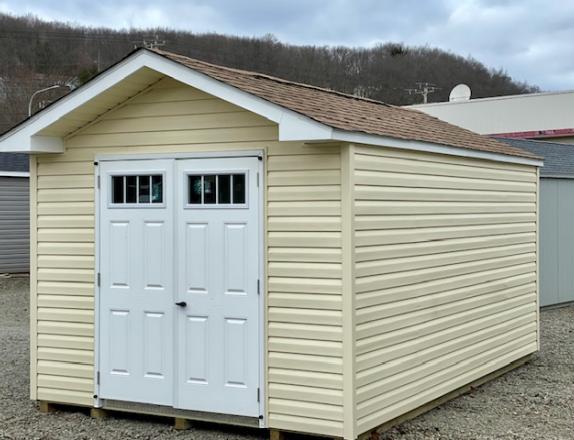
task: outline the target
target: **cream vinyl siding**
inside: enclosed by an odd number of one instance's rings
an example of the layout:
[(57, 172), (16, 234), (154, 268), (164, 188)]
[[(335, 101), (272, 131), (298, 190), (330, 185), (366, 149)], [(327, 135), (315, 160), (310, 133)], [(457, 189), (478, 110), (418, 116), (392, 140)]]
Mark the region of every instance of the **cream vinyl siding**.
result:
[(29, 233), (30, 229), (29, 224), (29, 177), (5, 177), (0, 175), (0, 273), (29, 272)]
[(403, 414), (537, 350), (538, 339), (537, 298), (537, 171), (535, 167), (505, 164), (426, 153), (355, 146), (353, 207), (354, 227), (355, 372), (357, 434), (361, 433)]
[(268, 155), (267, 170), (267, 287), (268, 351), (266, 359), (268, 380), (267, 400), (268, 422), (271, 427), (337, 435), (342, 433), (341, 250), (340, 153), (338, 146), (306, 146), (296, 143), (277, 143), (277, 125), (263, 118), (170, 79), (164, 79), (148, 90), (103, 116), (66, 139), (66, 152), (59, 155), (37, 156), (37, 246), (37, 321), (33, 318), (33, 335), (37, 334), (37, 364), (32, 366), (33, 379), (37, 378), (37, 399), (86, 405), (93, 405), (94, 349), (94, 160), (97, 154), (169, 153), (242, 149), (264, 149)]
[(269, 310), (268, 339), (269, 427), (337, 436), (342, 435), (343, 424), (342, 329), (342, 285), (340, 156), (339, 147), (318, 147), (313, 150), (324, 154), (285, 154), (287, 149), (269, 156), (267, 171), (268, 195), (268, 299)]

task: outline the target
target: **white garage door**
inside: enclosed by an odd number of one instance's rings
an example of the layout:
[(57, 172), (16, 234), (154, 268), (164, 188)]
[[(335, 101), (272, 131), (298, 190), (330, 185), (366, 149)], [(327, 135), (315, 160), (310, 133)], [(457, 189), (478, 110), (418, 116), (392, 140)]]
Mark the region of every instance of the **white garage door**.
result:
[(259, 317), (260, 217), (258, 176), (259, 160), (255, 157), (197, 159), (112, 161), (100, 163), (100, 237), (99, 342), (100, 398), (164, 405), (182, 409), (259, 417), (259, 369), (260, 354)]

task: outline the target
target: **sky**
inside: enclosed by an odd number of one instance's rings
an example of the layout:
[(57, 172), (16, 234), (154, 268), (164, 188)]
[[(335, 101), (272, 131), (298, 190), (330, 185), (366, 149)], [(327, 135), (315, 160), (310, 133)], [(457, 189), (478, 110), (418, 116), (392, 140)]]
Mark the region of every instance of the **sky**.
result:
[(386, 42), (401, 42), (408, 45), (427, 45), (440, 48), (464, 56), (471, 56), (492, 68), (502, 68), (515, 80), (528, 82), (545, 90), (574, 89), (574, 1), (570, 0), (160, 0), (0, 0), (0, 12), (17, 15), (32, 14), (47, 20), (63, 21), (82, 25), (110, 27), (114, 29), (164, 27), (201, 33), (210, 32), (246, 36), (261, 36), (271, 33), (284, 43), (302, 44), (362, 46), (367, 47)]

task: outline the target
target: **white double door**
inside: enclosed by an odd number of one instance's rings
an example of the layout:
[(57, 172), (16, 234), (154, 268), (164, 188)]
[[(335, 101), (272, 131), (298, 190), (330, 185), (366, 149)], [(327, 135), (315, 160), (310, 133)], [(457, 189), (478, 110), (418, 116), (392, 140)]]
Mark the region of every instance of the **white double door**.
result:
[(98, 316), (99, 398), (172, 406), (176, 408), (248, 416), (259, 416), (260, 333), (259, 322), (260, 215), (258, 177), (259, 160), (255, 157), (203, 159), (102, 161), (99, 166), (100, 185), (99, 198), (99, 280)]

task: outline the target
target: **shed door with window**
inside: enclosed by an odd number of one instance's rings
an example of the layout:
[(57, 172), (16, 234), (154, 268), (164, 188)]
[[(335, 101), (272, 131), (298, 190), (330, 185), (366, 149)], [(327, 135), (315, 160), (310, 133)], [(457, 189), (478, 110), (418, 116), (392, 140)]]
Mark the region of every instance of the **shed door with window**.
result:
[(259, 224), (258, 159), (252, 157), (198, 159), (112, 161), (100, 163), (100, 275), (99, 322), (100, 398), (172, 406), (176, 408), (257, 417), (259, 413), (258, 393), (260, 340), (259, 335)]

